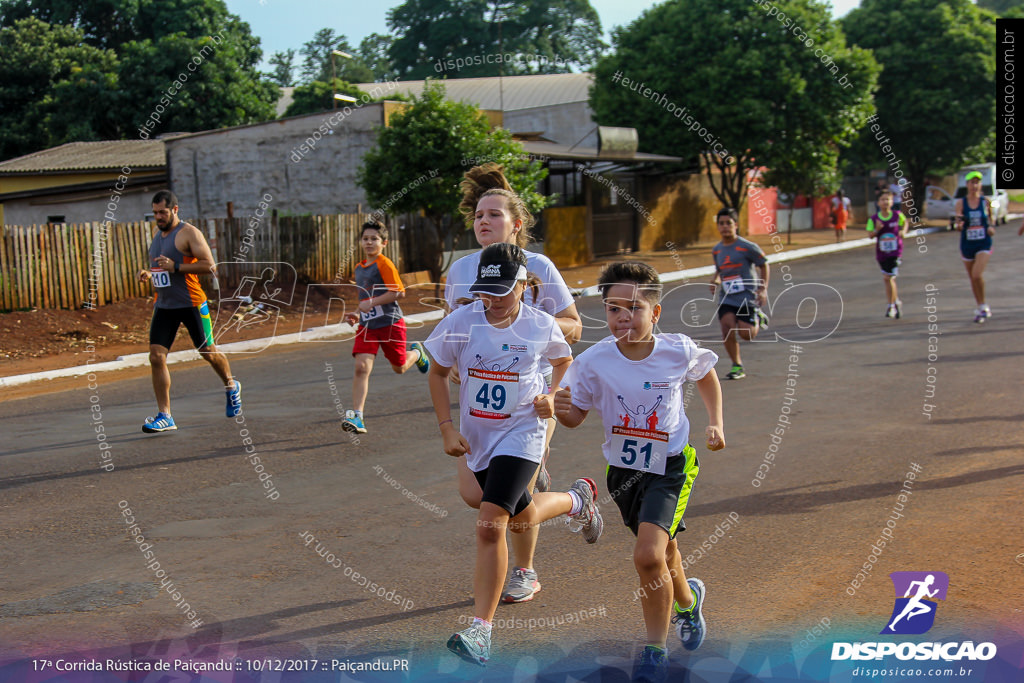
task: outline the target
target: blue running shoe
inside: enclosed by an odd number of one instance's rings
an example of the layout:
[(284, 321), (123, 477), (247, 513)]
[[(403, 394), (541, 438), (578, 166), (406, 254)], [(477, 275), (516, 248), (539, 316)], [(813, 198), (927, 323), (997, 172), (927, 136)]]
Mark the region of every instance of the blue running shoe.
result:
[(689, 578), (687, 582), (694, 596), (694, 602), (692, 608), (685, 610), (680, 610), (677, 602), (675, 606), (675, 614), (672, 618), (672, 622), (677, 624), (677, 632), (684, 647), (688, 650), (696, 650), (702, 643), (706, 634), (706, 624), (702, 612), (702, 606), (705, 595), (705, 587), (701, 579)]
[(177, 428), (171, 415), (163, 412), (158, 412), (156, 417), (148, 417), (145, 421), (142, 427), (142, 431), (146, 433), (153, 433), (176, 430)]
[(234, 382), (234, 389), (226, 389), (226, 417), (230, 418), (235, 417), (242, 413), (241, 402), (241, 383), (236, 379)]
[(632, 679), (633, 683), (664, 683), (668, 673), (668, 659), (666, 651), (660, 648), (648, 645), (640, 654), (634, 665)]
[(414, 342), (410, 344), (410, 348), (419, 351), (419, 357), (415, 364), (417, 368), (420, 372), (425, 374), (429, 371), (430, 365), (429, 358), (422, 343), (418, 342)]
[(342, 428), (346, 431), (353, 432), (359, 434), (363, 434), (367, 432), (367, 430), (361, 417), (353, 410), (347, 410), (344, 418), (342, 422)]

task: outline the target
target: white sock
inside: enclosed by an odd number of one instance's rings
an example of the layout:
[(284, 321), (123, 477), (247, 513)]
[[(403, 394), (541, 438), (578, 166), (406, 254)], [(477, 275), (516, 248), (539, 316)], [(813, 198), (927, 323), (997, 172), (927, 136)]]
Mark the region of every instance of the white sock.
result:
[(568, 493), (572, 499), (572, 508), (568, 514), (571, 516), (576, 516), (583, 510), (584, 503), (579, 493), (574, 490), (569, 490)]
[(489, 635), (492, 629), (492, 623), (479, 618), (474, 617), (473, 622), (473, 626), (481, 628), (485, 633)]

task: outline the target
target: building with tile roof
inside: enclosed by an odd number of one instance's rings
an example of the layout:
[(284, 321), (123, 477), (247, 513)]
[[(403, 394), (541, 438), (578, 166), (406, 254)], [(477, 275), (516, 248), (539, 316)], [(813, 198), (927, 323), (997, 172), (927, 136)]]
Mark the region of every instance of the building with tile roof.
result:
[(168, 184), (164, 140), (121, 140), (117, 141), (75, 142), (0, 162), (0, 224), (29, 225), (53, 222), (81, 223), (107, 220), (105, 213), (113, 213), (117, 222), (142, 221), (151, 210), (151, 195)]

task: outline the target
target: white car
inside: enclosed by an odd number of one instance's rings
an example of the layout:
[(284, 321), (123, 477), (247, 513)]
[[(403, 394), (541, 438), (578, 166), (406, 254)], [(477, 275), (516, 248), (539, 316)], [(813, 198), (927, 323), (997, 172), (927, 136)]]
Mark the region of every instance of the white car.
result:
[[(929, 219), (952, 219), (956, 214), (955, 204), (961, 197), (952, 198), (943, 188), (936, 186), (927, 186), (926, 191), (926, 212)], [(991, 204), (995, 224), (1006, 223), (1008, 219), (1008, 209), (1009, 199), (1006, 190), (997, 190), (994, 195), (988, 197)]]

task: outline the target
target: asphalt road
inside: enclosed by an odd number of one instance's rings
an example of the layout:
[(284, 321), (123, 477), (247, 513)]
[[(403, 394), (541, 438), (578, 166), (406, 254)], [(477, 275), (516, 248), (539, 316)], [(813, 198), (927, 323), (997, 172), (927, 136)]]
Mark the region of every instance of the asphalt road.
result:
[[(148, 377), (103, 374), (70, 390), (0, 403), (0, 568), (0, 680), (189, 680), (189, 662), (221, 662), (235, 671), (211, 673), (204, 680), (625, 680), (644, 633), (629, 533), (605, 497), (606, 534), (592, 547), (559, 523), (544, 526), (535, 562), (544, 588), (531, 603), (500, 607), (491, 665), (485, 670), (461, 662), (444, 651), (444, 641), (471, 612), (474, 513), (457, 497), (453, 461), (442, 453), (425, 381), (417, 372), (396, 376), (378, 361), (367, 406), (368, 433), (356, 439), (341, 430), (338, 408), (351, 398), (351, 342), (306, 343), (230, 358), (244, 386), (244, 422), (223, 418), (223, 394), (214, 375), (202, 362), (172, 367), (172, 404), (178, 432), (144, 436), (140, 422), (155, 411)], [(973, 302), (953, 233), (931, 234), (921, 246), (909, 239), (899, 282), (905, 317), (887, 321), (880, 273), (868, 248), (796, 261), (772, 269), (772, 325), (758, 343), (743, 345), (747, 379), (724, 383), (727, 449), (713, 454), (699, 447), (701, 467), (679, 543), (694, 575), (707, 584), (708, 641), (692, 655), (671, 640), (672, 680), (856, 680), (855, 666), (906, 667), (905, 661), (830, 661), (835, 641), (994, 642), (999, 652), (990, 662), (908, 662), (914, 668), (973, 669), (955, 681), (1010, 681), (1024, 677), (1024, 542), (1019, 491), (1024, 480), (1024, 343), (1024, 244), (1015, 222), (1000, 231), (986, 278), (994, 317), (982, 326), (972, 323)], [(894, 571), (946, 572), (950, 588), (927, 635), (879, 636), (894, 607)], [(549, 468), (558, 489), (580, 476), (594, 477), (605, 495), (597, 413), (582, 428), (556, 431)], [(688, 333), (723, 355), (704, 287), (674, 283), (665, 299), (662, 331)], [(587, 330), (576, 352), (606, 334), (598, 300), (580, 300)], [(406, 661), (411, 671), (345, 672), (352, 662), (390, 662)], [(104, 672), (58, 673), (57, 661), (97, 661)], [(171, 673), (112, 673), (112, 669), (171, 661)], [(700, 434), (707, 416), (697, 396), (688, 413)], [(102, 450), (95, 433), (100, 423), (111, 447)], [(895, 671), (876, 680), (918, 680)], [(425, 339), (428, 327), (410, 331), (411, 339)]]

